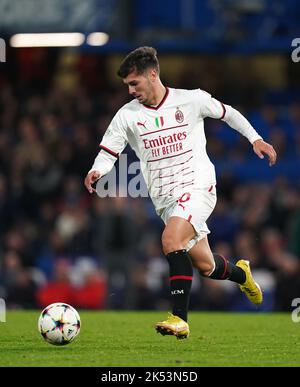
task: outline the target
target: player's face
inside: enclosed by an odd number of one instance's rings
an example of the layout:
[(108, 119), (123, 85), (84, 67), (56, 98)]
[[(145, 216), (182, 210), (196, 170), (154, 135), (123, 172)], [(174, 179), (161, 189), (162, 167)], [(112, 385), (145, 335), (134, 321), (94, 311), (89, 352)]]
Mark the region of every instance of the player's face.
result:
[(148, 70), (143, 75), (139, 75), (134, 72), (130, 73), (123, 81), (128, 87), (129, 94), (138, 100), (138, 102), (142, 104), (146, 104), (150, 105), (153, 104), (154, 94), (154, 83), (156, 76), (155, 70)]

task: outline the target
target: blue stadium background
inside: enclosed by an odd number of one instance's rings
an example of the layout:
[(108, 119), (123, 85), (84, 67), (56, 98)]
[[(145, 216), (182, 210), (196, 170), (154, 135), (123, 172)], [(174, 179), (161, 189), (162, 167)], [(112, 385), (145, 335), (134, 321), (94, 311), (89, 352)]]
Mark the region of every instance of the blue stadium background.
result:
[[(127, 92), (115, 73), (122, 57), (130, 50), (140, 45), (152, 45), (157, 48), (161, 64), (162, 80), (171, 87), (201, 88), (241, 111), (264, 138), (273, 144), (278, 153), (278, 164), (270, 169), (266, 161), (257, 159), (247, 141), (220, 121), (206, 119), (206, 130), (209, 154), (216, 167), (218, 179), (218, 204), (209, 221), (211, 248), (234, 261), (244, 257), (251, 260), (254, 273), (265, 291), (265, 301), (260, 311), (290, 310), (292, 300), (300, 295), (300, 91), (300, 63), (292, 61), (292, 40), (300, 36), (300, 7), (297, 1), (216, 0), (116, 1), (89, 0), (83, 8), (77, 0), (53, 1), (28, 0), (21, 3), (3, 0), (0, 6), (0, 35), (7, 43), (7, 62), (0, 64), (0, 294), (10, 308), (39, 308), (56, 301), (65, 301), (79, 308), (96, 309), (169, 309), (168, 268), (161, 251), (160, 240), (163, 224), (155, 214), (150, 200), (143, 198), (100, 198), (90, 196), (84, 189), (83, 180), (98, 151), (98, 145), (108, 124), (118, 108), (128, 100)], [(19, 32), (50, 32), (55, 31), (108, 32), (110, 41), (103, 47), (91, 47), (87, 43), (76, 49), (63, 48), (11, 48), (8, 43), (11, 36)], [(254, 310), (233, 283), (205, 280), (195, 273), (190, 307), (195, 310)], [(132, 150), (126, 149), (129, 161), (137, 160)]]

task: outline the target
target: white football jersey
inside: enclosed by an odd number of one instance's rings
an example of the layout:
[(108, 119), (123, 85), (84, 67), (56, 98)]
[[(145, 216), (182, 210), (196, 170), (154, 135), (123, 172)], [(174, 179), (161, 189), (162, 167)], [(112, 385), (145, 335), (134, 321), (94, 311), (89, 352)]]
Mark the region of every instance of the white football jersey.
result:
[[(181, 197), (184, 193), (210, 186), (216, 183), (215, 169), (206, 152), (206, 139), (204, 129), (204, 117), (210, 117), (222, 120), (226, 114), (226, 106), (201, 89), (189, 90), (167, 88), (165, 96), (159, 105), (155, 107), (148, 106), (141, 104), (135, 99), (125, 105), (117, 112), (104, 135), (100, 145), (101, 149), (91, 169), (99, 171), (102, 176), (108, 173), (112, 168), (115, 161), (129, 142), (140, 161), (142, 172), (151, 198), (158, 214), (167, 206)], [(252, 140), (260, 138), (252, 127)]]

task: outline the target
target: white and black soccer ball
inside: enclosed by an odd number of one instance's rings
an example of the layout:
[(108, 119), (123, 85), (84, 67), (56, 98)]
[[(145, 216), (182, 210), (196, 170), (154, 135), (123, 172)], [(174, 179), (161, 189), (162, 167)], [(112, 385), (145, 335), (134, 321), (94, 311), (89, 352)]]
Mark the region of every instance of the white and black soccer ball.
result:
[(49, 343), (56, 345), (64, 345), (68, 344), (74, 340), (78, 335), (80, 331), (81, 326), (81, 322), (80, 317), (77, 311), (71, 306), (65, 303), (60, 302), (49, 305), (42, 311), (38, 321), (38, 329), (44, 339)]

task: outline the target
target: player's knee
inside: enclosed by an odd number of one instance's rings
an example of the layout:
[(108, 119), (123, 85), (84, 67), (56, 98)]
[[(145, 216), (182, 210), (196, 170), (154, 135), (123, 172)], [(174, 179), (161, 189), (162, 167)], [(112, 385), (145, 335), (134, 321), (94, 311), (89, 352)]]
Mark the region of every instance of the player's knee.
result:
[(214, 263), (212, 262), (199, 262), (196, 267), (202, 276), (207, 277), (209, 277), (212, 272), (214, 271), (215, 267)]
[(169, 232), (168, 231), (164, 231), (162, 235), (162, 245), (163, 253), (166, 255), (170, 253), (175, 251), (182, 250), (184, 247), (181, 241)]

